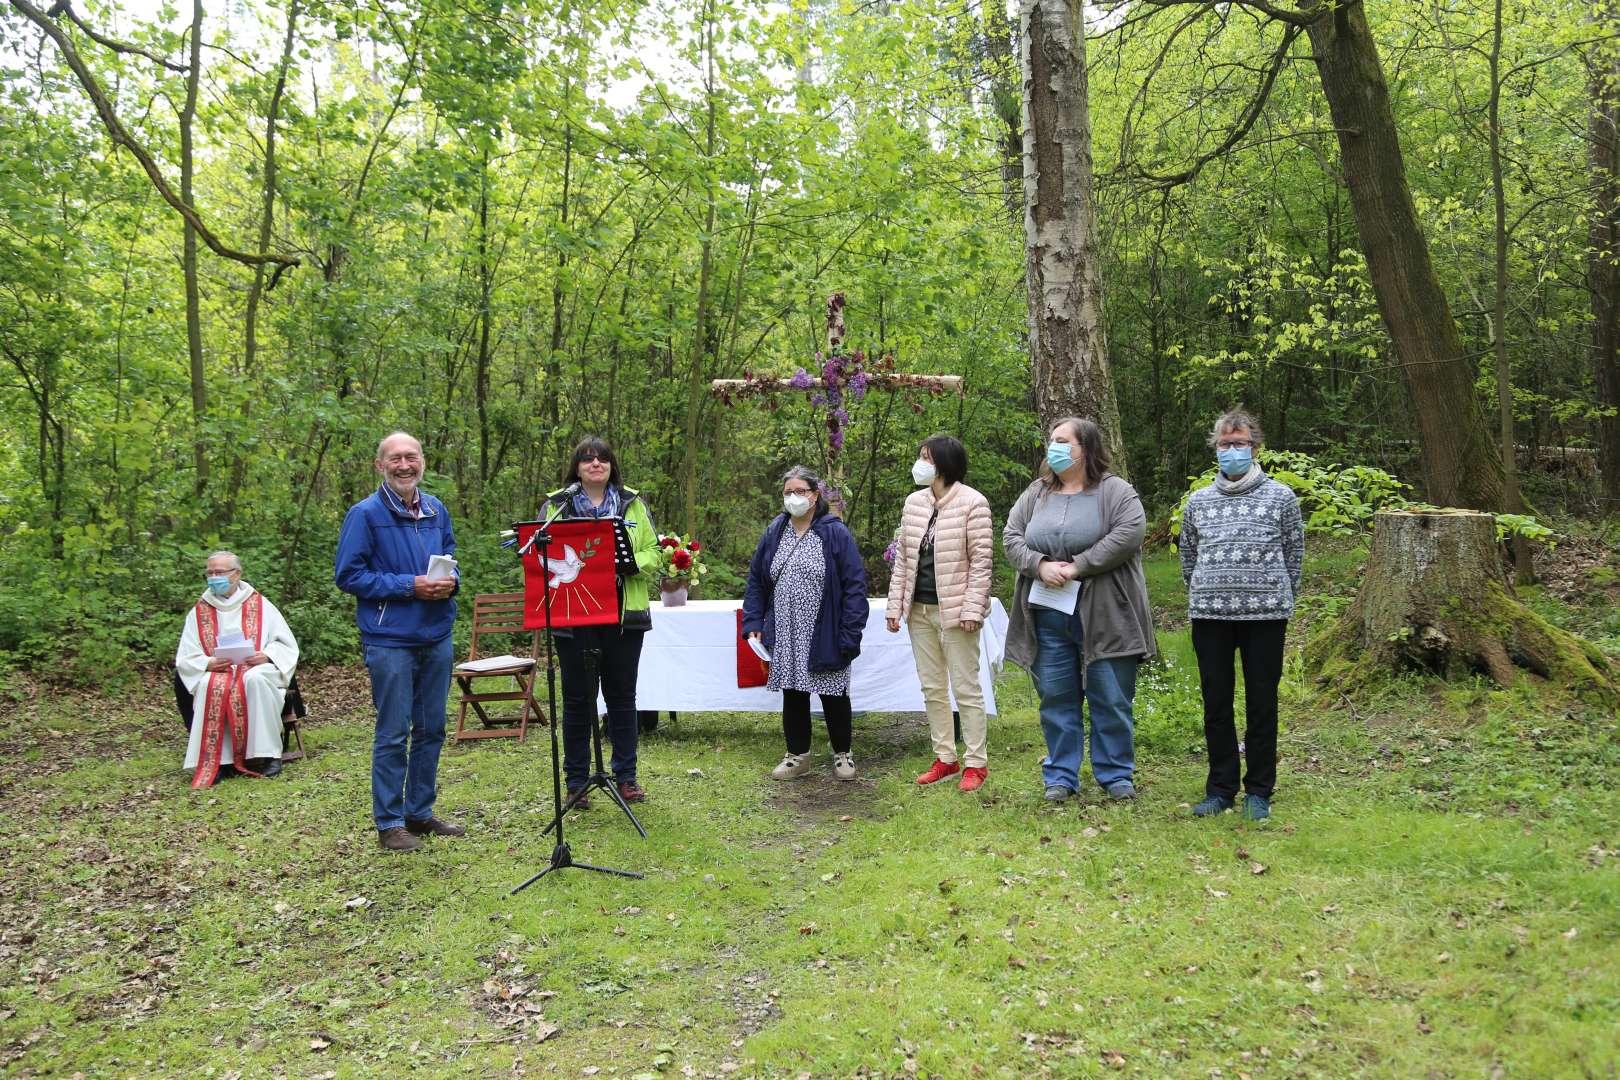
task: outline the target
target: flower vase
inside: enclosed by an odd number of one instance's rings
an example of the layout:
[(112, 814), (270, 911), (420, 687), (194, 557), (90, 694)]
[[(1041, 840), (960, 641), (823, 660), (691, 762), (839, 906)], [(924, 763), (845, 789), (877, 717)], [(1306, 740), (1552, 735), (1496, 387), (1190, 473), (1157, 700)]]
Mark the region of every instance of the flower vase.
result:
[(661, 583), (661, 601), (665, 608), (683, 606), (687, 602), (688, 594), (687, 584), (683, 581), (672, 579), (667, 579)]

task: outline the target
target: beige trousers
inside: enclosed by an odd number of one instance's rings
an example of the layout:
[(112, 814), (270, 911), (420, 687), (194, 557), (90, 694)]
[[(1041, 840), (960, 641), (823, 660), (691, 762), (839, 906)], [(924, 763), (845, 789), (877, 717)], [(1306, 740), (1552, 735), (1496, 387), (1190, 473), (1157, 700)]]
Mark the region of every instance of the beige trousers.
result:
[(949, 764), (957, 760), (951, 696), (954, 691), (965, 749), (962, 761), (965, 767), (986, 768), (987, 721), (979, 675), (979, 631), (968, 632), (958, 627), (947, 629), (941, 623), (939, 605), (913, 603), (908, 622), (908, 630), (925, 701), (935, 758)]

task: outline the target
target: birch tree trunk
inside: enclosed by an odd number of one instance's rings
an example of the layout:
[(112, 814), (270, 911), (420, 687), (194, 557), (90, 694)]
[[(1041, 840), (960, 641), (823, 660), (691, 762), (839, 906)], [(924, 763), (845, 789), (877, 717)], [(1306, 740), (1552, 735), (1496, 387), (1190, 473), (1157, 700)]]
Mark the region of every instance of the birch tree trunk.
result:
[(1019, 43), (1023, 90), (1024, 227), (1031, 359), (1037, 411), (1046, 432), (1057, 418), (1071, 414), (1096, 421), (1118, 472), (1127, 476), (1118, 410), (1111, 382), (1104, 331), (1100, 267), (1098, 263), (1084, 28), (1077, 0), (1020, 0)]

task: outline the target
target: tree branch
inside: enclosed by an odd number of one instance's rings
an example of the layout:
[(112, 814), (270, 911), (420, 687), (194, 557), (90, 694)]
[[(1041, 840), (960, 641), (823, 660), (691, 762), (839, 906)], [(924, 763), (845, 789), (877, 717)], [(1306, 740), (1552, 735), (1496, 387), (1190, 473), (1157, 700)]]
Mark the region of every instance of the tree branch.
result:
[[(1303, 29), (1300, 24), (1290, 21), (1285, 26), (1281, 41), (1264, 70), (1261, 84), (1236, 125), (1218, 147), (1197, 157), (1191, 165), (1177, 173), (1159, 174), (1137, 166), (1131, 170), (1136, 177), (1147, 180), (1160, 187), (1167, 188), (1190, 182), (1211, 162), (1223, 156), (1247, 136), (1262, 113), (1278, 75), (1287, 59), (1287, 54), (1293, 42)], [(1170, 0), (1147, 0), (1152, 3), (1166, 3)]]
[(186, 70), (185, 66), (165, 59), (137, 46), (126, 44), (100, 34), (87, 23), (72, 9), (71, 0), (59, 0), (45, 13), (49, 16), (64, 15), (90, 38), (107, 49), (120, 54), (140, 56), (171, 71), (183, 74)]
[[(114, 143), (127, 149), (135, 158), (165, 201), (187, 222), (217, 255), (249, 266), (273, 263), (280, 266), (277, 276), (286, 269), (300, 265), (300, 260), (293, 256), (273, 253), (255, 254), (236, 250), (223, 243), (202, 221), (198, 214), (175, 193), (151, 155), (120, 122), (111, 103), (69, 38), (51, 18), (28, 0), (9, 0), (10, 5), (37, 25), (53, 40), (90, 99)], [(54, 10), (64, 7), (60, 2)]]

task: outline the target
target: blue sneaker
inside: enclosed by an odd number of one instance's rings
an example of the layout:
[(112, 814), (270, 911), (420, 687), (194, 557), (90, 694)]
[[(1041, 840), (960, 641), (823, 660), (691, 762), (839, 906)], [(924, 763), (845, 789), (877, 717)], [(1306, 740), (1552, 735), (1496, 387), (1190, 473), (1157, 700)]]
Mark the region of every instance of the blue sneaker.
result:
[(1194, 816), (1204, 817), (1218, 815), (1233, 807), (1233, 799), (1217, 795), (1210, 795), (1194, 806), (1191, 811)]
[(1054, 785), (1046, 788), (1043, 797), (1048, 802), (1064, 802), (1075, 794), (1073, 789), (1060, 785)]
[(1260, 821), (1269, 818), (1271, 812), (1269, 799), (1249, 793), (1245, 798), (1241, 816), (1250, 821)]

